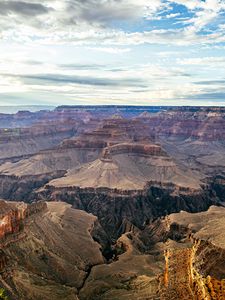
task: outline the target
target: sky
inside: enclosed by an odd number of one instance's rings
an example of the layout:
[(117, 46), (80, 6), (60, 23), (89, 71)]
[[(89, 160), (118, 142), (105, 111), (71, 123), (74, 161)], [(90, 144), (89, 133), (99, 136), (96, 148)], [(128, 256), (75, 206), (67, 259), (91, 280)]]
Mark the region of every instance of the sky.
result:
[(0, 105), (78, 105), (82, 104), (153, 105), (225, 105), (225, 0), (40, 0), (26, 0), (22, 1), (6, 0), (0, 0)]

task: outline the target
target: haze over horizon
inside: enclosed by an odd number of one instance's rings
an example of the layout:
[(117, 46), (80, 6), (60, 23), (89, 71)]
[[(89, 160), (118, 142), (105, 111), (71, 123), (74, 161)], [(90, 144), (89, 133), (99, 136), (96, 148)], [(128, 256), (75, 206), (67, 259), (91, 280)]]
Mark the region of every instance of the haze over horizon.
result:
[(90, 104), (97, 105), (106, 104), (129, 105), (225, 105), (225, 4), (224, 0), (102, 0), (41, 0), (26, 0), (22, 1), (4, 0), (0, 2), (0, 106), (21, 105), (46, 105), (55, 106), (64, 104), (71, 105)]

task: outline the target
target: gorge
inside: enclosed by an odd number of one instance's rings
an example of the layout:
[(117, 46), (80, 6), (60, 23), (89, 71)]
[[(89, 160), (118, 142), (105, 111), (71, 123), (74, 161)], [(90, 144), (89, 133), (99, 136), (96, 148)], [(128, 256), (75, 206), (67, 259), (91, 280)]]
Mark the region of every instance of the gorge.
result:
[(224, 235), (225, 217), (225, 110), (221, 107), (170, 107), (166, 108), (136, 107), (69, 107), (63, 106), (51, 111), (42, 111), (34, 113), (22, 112), (12, 115), (3, 115), (0, 119), (1, 132), (0, 137), (0, 216), (0, 286), (12, 300), (66, 299), (70, 300), (163, 299), (223, 299), (225, 295), (225, 239)]

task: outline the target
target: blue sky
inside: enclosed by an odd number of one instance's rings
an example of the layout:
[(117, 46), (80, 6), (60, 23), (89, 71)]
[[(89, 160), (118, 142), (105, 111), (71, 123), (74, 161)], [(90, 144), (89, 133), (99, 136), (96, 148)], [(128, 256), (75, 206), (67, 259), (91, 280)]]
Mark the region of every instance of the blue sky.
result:
[(49, 105), (72, 104), (108, 104), (153, 105), (225, 105), (225, 0), (138, 0), (27, 0), (21, 1), (7, 0), (0, 0), (0, 105)]

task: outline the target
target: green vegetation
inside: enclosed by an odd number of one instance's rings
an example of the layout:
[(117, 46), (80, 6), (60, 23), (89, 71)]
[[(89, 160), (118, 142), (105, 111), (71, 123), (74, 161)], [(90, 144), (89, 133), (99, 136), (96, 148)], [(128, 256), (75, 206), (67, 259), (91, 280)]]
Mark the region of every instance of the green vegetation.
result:
[(0, 300), (9, 300), (5, 293), (5, 290), (1, 288), (0, 289)]

